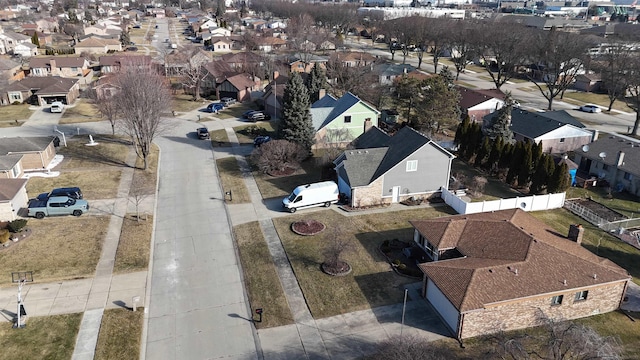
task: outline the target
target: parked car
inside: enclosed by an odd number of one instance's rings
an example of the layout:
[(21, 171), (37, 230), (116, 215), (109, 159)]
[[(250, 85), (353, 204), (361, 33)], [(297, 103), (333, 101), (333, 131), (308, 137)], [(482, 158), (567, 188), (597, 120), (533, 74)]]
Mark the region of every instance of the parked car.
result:
[(250, 121), (255, 122), (259, 121), (270, 120), (270, 115), (260, 111), (258, 111), (249, 115), (247, 119)]
[(337, 184), (332, 181), (327, 181), (316, 183), (303, 185), (296, 187), (290, 195), (283, 199), (282, 203), (284, 208), (293, 214), (299, 208), (307, 208), (317, 206), (323, 206), (327, 207), (338, 202), (339, 198), (339, 193)]
[(76, 199), (83, 199), (83, 194), (79, 187), (68, 187), (66, 188), (57, 188), (53, 189), (50, 193), (43, 193), (38, 195), (36, 199), (40, 201), (46, 201), (48, 198), (61, 196)]
[(79, 216), (88, 211), (89, 211), (89, 205), (87, 201), (79, 199), (78, 200), (65, 196), (53, 196), (43, 201), (36, 199), (31, 200), (28, 205), (28, 216), (32, 216), (42, 220), (45, 216), (60, 215), (70, 215)]
[(129, 46), (131, 47), (128, 47), (124, 50), (126, 51), (133, 52), (138, 51), (138, 48), (134, 46)]
[(223, 103), (215, 102), (213, 103), (212, 103), (207, 106), (207, 110), (210, 112), (216, 112), (222, 110), (225, 106)]
[(591, 104), (587, 104), (580, 107), (580, 110), (584, 112), (595, 113), (600, 113), (602, 110), (597, 105)]
[(220, 99), (220, 100), (224, 105), (225, 107), (228, 106), (235, 104), (237, 102), (236, 99), (235, 99), (228, 97), (225, 97)]
[(255, 110), (249, 110), (245, 112), (244, 112), (241, 117), (246, 119), (249, 118), (250, 115), (259, 111)]
[(254, 140), (254, 147), (259, 147), (264, 144), (272, 140), (270, 136), (257, 136)]
[(197, 129), (197, 135), (199, 139), (210, 139), (210, 135), (209, 131), (206, 127), (202, 127)]
[(63, 109), (64, 109), (64, 105), (63, 103), (59, 101), (54, 101), (56, 102), (51, 103), (50, 112), (53, 113), (62, 113)]

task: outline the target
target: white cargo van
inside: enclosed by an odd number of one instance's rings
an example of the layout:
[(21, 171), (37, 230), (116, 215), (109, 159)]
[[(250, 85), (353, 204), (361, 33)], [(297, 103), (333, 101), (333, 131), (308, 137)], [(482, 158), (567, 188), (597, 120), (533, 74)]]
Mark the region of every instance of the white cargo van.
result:
[(303, 185), (296, 187), (290, 195), (283, 199), (283, 207), (293, 214), (298, 208), (307, 208), (317, 206), (323, 206), (328, 207), (333, 203), (337, 203), (339, 195), (337, 183), (330, 181)]
[(56, 101), (51, 104), (50, 111), (52, 113), (61, 113), (63, 110), (64, 106), (65, 105), (61, 102)]

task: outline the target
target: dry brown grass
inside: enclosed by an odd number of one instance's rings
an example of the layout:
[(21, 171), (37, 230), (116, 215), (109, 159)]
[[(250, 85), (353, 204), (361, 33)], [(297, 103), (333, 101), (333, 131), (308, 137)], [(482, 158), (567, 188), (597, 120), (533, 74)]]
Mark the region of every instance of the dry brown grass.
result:
[[(319, 318), (401, 302), (403, 295), (403, 285), (420, 280), (400, 276), (393, 272), (388, 263), (378, 250), (379, 245), (385, 240), (398, 239), (412, 242), (413, 228), (409, 225), (408, 220), (433, 218), (450, 215), (453, 211), (447, 207), (439, 207), (346, 217), (332, 210), (321, 211), (310, 214), (301, 213), (273, 220), (313, 316)], [(298, 236), (290, 230), (291, 223), (304, 219), (312, 219), (338, 228), (339, 234), (349, 239), (355, 251), (344, 254), (344, 259), (354, 268), (351, 274), (341, 277), (328, 276), (321, 271), (320, 266), (323, 261), (322, 253), (326, 242), (326, 237), (334, 234), (328, 229), (318, 235), (310, 236)]]
[(119, 167), (126, 166), (125, 162), (128, 154), (131, 148), (129, 141), (122, 138), (105, 135), (97, 135), (93, 136), (94, 140), (100, 144), (96, 146), (86, 146), (90, 138), (86, 135), (81, 135), (67, 141), (67, 147), (62, 146), (57, 149), (58, 153), (64, 155), (66, 159), (54, 170), (83, 170), (104, 169), (104, 167)]
[(321, 181), (321, 168), (317, 164), (315, 158), (311, 158), (302, 163), (302, 168), (297, 170), (295, 173), (289, 176), (275, 177), (255, 171), (254, 172), (254, 177), (263, 198), (283, 197), (289, 195), (293, 189), (299, 185)]
[(147, 270), (148, 266), (150, 250), (150, 246), (153, 228), (153, 216), (141, 216), (141, 220), (137, 222), (135, 214), (129, 214), (125, 216), (120, 235), (113, 271), (115, 273), (124, 273)]
[[(575, 91), (570, 91), (565, 93), (563, 101), (579, 105), (583, 105), (584, 103), (588, 103), (600, 105), (606, 109), (609, 104), (609, 99), (607, 94), (598, 94), (589, 92)], [(616, 100), (613, 105), (613, 109), (614, 109), (626, 112), (633, 112), (633, 110), (627, 106), (625, 102), (620, 100)]]
[(252, 309), (261, 308), (268, 309), (264, 315), (262, 323), (254, 323), (258, 329), (285, 325), (293, 323), (293, 319), (287, 301), (268, 248), (258, 222), (251, 222), (233, 227), (234, 235), (238, 245), (240, 257), (243, 267), (245, 286), (247, 290), (250, 304)]
[(116, 197), (121, 175), (121, 170), (109, 170), (99, 171), (95, 170), (93, 171), (75, 171), (63, 172), (57, 177), (46, 178), (42, 177), (34, 177), (30, 178), (27, 184), (27, 191), (30, 198), (36, 197), (39, 193), (50, 192), (53, 188), (64, 187), (71, 187), (75, 186), (80, 187), (83, 192), (85, 199), (108, 199)]
[[(32, 235), (25, 239), (0, 252), (0, 273), (9, 274), (14, 271), (33, 271), (35, 280), (41, 283), (67, 279), (82, 278), (93, 276), (101, 253), (102, 245), (107, 231), (110, 216), (89, 216), (85, 215), (80, 217), (64, 216), (45, 218), (40, 220), (30, 219), (27, 226), (32, 229)], [(7, 285), (11, 280), (9, 276), (2, 276), (0, 280), (0, 285)]]
[(250, 195), (246, 186), (238, 163), (234, 157), (228, 157), (226, 158), (216, 160), (216, 163), (222, 187), (224, 192), (231, 191), (232, 193), (233, 199), (230, 203), (234, 204), (245, 203), (249, 203), (251, 200)]
[(232, 146), (232, 145), (229, 140), (227, 133), (225, 129), (221, 129), (217, 130), (211, 131), (210, 135), (213, 147), (227, 147)]
[(209, 101), (205, 100), (193, 101), (193, 95), (184, 94), (182, 95), (175, 95), (172, 103), (171, 110), (179, 112), (186, 112), (206, 107)]
[[(141, 158), (137, 157), (136, 160), (133, 184), (141, 183), (144, 184), (144, 188), (142, 189), (142, 193), (151, 195), (155, 194), (157, 178), (158, 161), (160, 152), (159, 153), (159, 148), (156, 144), (152, 144), (151, 152), (148, 157), (148, 167), (146, 170), (142, 170), (143, 162)], [(141, 180), (135, 179), (142, 176)], [(130, 196), (132, 195), (130, 192)]]
[(0, 324), (0, 338), (3, 344), (3, 350), (0, 354), (0, 360), (31, 359), (71, 359), (75, 346), (75, 341), (79, 328), (83, 313), (76, 313), (74, 314), (68, 314), (43, 317), (37, 317), (29, 318), (25, 328), (18, 330), (11, 328), (12, 324), (7, 322)]
[(141, 336), (144, 316), (144, 308), (138, 308), (136, 312), (131, 311), (127, 309), (115, 309), (105, 310), (101, 324), (94, 359), (99, 360), (106, 359), (104, 360), (117, 359), (121, 360), (132, 359), (138, 359), (140, 355)]
[(13, 127), (21, 125), (25, 121), (31, 116), (32, 112), (29, 108), (29, 104), (20, 104), (18, 105), (2, 106), (2, 111), (0, 111), (0, 127)]
[(92, 103), (86, 99), (79, 99), (73, 107), (67, 107), (62, 116), (59, 122), (61, 124), (70, 124), (88, 122), (94, 122), (102, 120), (98, 111), (97, 107)]

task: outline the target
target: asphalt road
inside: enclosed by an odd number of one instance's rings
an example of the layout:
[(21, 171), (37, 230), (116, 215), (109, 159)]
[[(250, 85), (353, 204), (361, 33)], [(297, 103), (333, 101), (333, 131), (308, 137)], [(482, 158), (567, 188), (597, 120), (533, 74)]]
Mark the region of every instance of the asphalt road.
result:
[(169, 134), (156, 139), (161, 150), (159, 186), (157, 201), (155, 239), (153, 244), (151, 286), (149, 291), (147, 343), (145, 353), (147, 359), (257, 359), (253, 328), (249, 321), (250, 315), (230, 230), (230, 226), (223, 200), (223, 196), (214, 165), (213, 152), (209, 141), (199, 141), (194, 135), (195, 123), (174, 122), (175, 126)]

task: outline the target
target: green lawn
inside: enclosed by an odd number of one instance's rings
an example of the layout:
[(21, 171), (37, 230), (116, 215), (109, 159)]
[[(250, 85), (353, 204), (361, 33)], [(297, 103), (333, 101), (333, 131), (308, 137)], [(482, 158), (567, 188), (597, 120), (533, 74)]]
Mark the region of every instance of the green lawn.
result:
[(244, 280), (252, 310), (259, 308), (265, 309), (261, 323), (254, 324), (259, 329), (285, 325), (293, 323), (293, 318), (268, 248), (258, 222), (251, 222), (233, 227), (234, 235), (238, 245), (239, 253), (243, 268)]
[(283, 197), (288, 195), (298, 185), (321, 181), (321, 167), (317, 166), (316, 158), (310, 158), (302, 163), (302, 168), (297, 170), (295, 173), (289, 176), (275, 177), (255, 171), (254, 172), (254, 177), (263, 198)]
[(12, 329), (12, 324), (7, 322), (0, 323), (0, 339), (2, 339), (2, 344), (3, 350), (0, 354), (0, 360), (31, 359), (71, 359), (75, 347), (75, 343), (80, 324), (83, 314), (81, 313), (29, 318), (26, 327), (22, 329)]
[(591, 198), (591, 200), (598, 202), (609, 208), (625, 215), (630, 218), (636, 218), (640, 217), (640, 198), (637, 197), (626, 192), (617, 192), (613, 191), (610, 199), (605, 188), (598, 187), (585, 189), (577, 187), (572, 187), (567, 190), (567, 198)]
[(275, 130), (272, 122), (266, 121), (262, 121), (253, 124), (236, 127), (233, 128), (240, 144), (252, 144), (256, 136), (261, 135), (268, 135), (274, 138), (275, 134)]
[[(398, 239), (412, 241), (413, 229), (409, 224), (409, 220), (433, 218), (453, 214), (449, 207), (439, 207), (346, 217), (335, 211), (327, 210), (307, 214), (303, 212), (273, 220), (311, 312), (316, 319), (401, 302), (403, 295), (403, 285), (421, 280), (401, 276), (393, 272), (389, 264), (377, 249), (384, 240)], [(332, 277), (322, 272), (320, 266), (323, 261), (322, 254), (328, 239), (334, 236), (346, 237), (354, 250), (342, 256), (351, 266), (353, 270), (348, 276)], [(292, 223), (304, 219), (313, 219), (327, 225), (327, 229), (315, 236), (301, 236), (292, 232), (290, 228)]]

